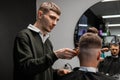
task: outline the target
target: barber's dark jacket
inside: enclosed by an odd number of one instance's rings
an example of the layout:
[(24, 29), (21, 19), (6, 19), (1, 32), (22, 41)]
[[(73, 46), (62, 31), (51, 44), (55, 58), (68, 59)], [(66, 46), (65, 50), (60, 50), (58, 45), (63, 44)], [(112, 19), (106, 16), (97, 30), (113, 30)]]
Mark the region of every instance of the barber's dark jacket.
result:
[(113, 75), (120, 74), (120, 57), (118, 56), (110, 56), (106, 57), (102, 62), (101, 61), (98, 67), (99, 72), (101, 72), (105, 74), (113, 76)]
[(15, 39), (14, 46), (14, 58), (13, 56), (14, 60), (14, 80), (53, 80), (53, 71), (51, 66), (52, 66), (54, 62), (58, 59), (55, 55), (53, 51), (53, 48), (51, 43), (49, 39), (46, 40), (45, 43), (43, 43), (41, 38), (39, 34), (39, 33), (36, 32), (32, 30), (28, 29), (23, 29), (25, 30), (20, 31), (17, 35)]

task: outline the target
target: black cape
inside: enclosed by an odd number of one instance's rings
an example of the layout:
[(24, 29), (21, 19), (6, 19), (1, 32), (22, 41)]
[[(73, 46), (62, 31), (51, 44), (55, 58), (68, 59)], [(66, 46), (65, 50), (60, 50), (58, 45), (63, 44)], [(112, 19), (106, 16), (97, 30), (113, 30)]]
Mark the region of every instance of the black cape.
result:
[(60, 78), (56, 80), (117, 80), (112, 77), (107, 76), (100, 73), (87, 72), (78, 70), (77, 70), (75, 71), (74, 71), (68, 74), (61, 77), (58, 77)]
[(98, 67), (98, 71), (104, 73), (102, 74), (106, 74), (112, 76), (118, 74), (120, 74), (120, 57), (116, 58), (112, 57), (113, 56), (108, 56), (110, 57), (106, 57), (102, 62), (101, 61)]

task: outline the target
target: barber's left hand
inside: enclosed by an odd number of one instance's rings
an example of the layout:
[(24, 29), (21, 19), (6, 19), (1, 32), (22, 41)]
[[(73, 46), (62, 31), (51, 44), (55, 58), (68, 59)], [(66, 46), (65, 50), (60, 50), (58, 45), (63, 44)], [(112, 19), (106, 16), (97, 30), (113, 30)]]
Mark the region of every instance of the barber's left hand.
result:
[(62, 76), (71, 72), (70, 70), (64, 69), (59, 69), (57, 72), (58, 75)]

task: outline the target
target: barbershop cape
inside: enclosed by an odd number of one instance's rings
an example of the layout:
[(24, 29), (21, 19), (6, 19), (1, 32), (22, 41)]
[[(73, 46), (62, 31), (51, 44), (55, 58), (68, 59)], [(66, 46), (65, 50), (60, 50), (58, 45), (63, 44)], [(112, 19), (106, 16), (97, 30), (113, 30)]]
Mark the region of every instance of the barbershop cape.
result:
[(97, 73), (92, 72), (88, 72), (77, 70), (78, 71), (74, 71), (61, 77), (58, 79), (56, 80), (116, 80), (114, 78), (107, 76), (97, 72)]
[(104, 74), (112, 76), (118, 74), (120, 74), (120, 57), (117, 57), (110, 56), (106, 57), (102, 62), (101, 61), (98, 67), (98, 71)]

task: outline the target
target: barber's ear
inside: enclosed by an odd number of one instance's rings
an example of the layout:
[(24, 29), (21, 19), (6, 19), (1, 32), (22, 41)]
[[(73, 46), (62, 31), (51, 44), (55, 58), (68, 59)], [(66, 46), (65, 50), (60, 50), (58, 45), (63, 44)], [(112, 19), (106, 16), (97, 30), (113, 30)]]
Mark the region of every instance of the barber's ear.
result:
[(113, 48), (108, 48), (111, 50)]
[(43, 12), (42, 11), (38, 11), (38, 18), (41, 18), (43, 14)]

